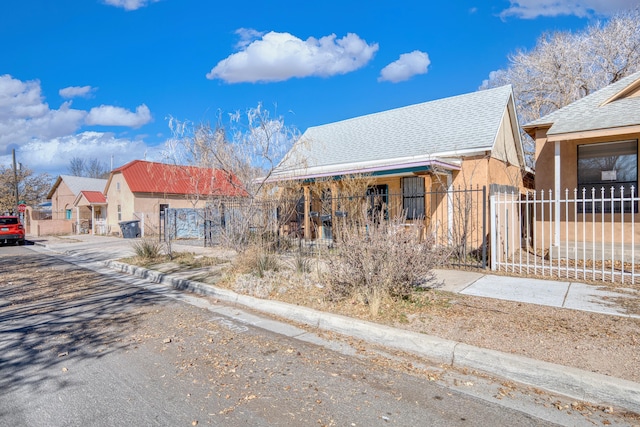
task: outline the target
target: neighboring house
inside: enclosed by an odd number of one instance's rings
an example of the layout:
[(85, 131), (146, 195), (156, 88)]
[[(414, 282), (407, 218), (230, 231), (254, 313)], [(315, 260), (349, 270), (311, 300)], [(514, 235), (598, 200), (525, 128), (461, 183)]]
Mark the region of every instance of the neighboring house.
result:
[(107, 204), (106, 199), (102, 191), (81, 191), (76, 198), (74, 202), (74, 206), (79, 209), (89, 209), (91, 214), (89, 220), (81, 220), (79, 231), (80, 233), (103, 234), (107, 234), (105, 225), (106, 213), (106, 208)]
[[(443, 201), (434, 202), (427, 194), (432, 191), (450, 192), (457, 188), (488, 187), (492, 184), (507, 186), (519, 193), (524, 187), (525, 161), (515, 109), (514, 98), (511, 85), (496, 88), (404, 107), (310, 128), (301, 137), (274, 172), (270, 180), (301, 182), (305, 188), (305, 238), (311, 237), (309, 217), (316, 208), (311, 198), (314, 186), (320, 182), (330, 182), (330, 192), (334, 197), (341, 193), (341, 180), (354, 175), (367, 176), (371, 183), (369, 191), (374, 191), (388, 201), (393, 193), (400, 201), (389, 207), (391, 216), (402, 210), (408, 221), (428, 220)], [(335, 216), (337, 210), (333, 207), (326, 217)]]
[(180, 166), (139, 160), (135, 160), (112, 171), (107, 181), (104, 192), (108, 204), (107, 208), (105, 228), (109, 234), (120, 234), (119, 222), (139, 220), (143, 235), (160, 233), (161, 213), (168, 208), (202, 208), (213, 198), (218, 197), (232, 196), (239, 193), (237, 180), (231, 178), (224, 171), (188, 166)]
[[(640, 137), (640, 71), (614, 83), (546, 116), (527, 124), (522, 128), (536, 141), (535, 168), (537, 172), (535, 186), (539, 199), (542, 195), (555, 201), (570, 199), (576, 200), (567, 210), (557, 208), (552, 214), (557, 228), (561, 222), (568, 221), (567, 234), (569, 240), (588, 241), (611, 241), (624, 242), (639, 241), (640, 226), (631, 237), (631, 230), (623, 229), (625, 221), (629, 225), (633, 219), (627, 216), (638, 212), (637, 202), (621, 202), (620, 198), (638, 197), (638, 141)], [(581, 231), (583, 223), (589, 223), (589, 232)], [(562, 232), (558, 229), (554, 237), (556, 245)], [(611, 199), (611, 188), (618, 201)], [(626, 213), (625, 217), (610, 214)], [(592, 223), (595, 231), (590, 232)]]
[[(82, 191), (103, 192), (107, 181), (106, 179), (98, 179), (66, 175), (60, 175), (56, 180), (48, 194), (46, 199), (51, 200), (51, 219), (57, 223), (64, 223), (65, 220), (72, 225), (76, 232), (80, 232), (82, 221), (91, 221), (92, 217), (92, 211), (89, 205), (75, 205), (76, 200)], [(65, 228), (64, 231), (72, 231)]]

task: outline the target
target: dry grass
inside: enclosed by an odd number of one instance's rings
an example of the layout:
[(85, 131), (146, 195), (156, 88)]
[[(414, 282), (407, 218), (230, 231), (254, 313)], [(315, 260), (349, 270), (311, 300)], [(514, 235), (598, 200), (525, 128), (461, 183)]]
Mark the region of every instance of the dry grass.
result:
[[(265, 270), (263, 275), (257, 274), (254, 256), (239, 258), (233, 267), (226, 268), (221, 280), (214, 281), (216, 286), (228, 288), (236, 292), (279, 301), (383, 324), (489, 349), (511, 353), (633, 381), (640, 382), (640, 319), (607, 315), (451, 293), (429, 288), (414, 288), (412, 292), (400, 298), (381, 297), (376, 311), (371, 310), (370, 304), (356, 293), (339, 299), (330, 297), (325, 276), (328, 266), (319, 258), (308, 258), (304, 261), (288, 257), (278, 257), (278, 269)], [(630, 299), (628, 308), (631, 313), (638, 307), (638, 299)], [(194, 268), (189, 262), (185, 262), (182, 269)], [(307, 265), (302, 270), (297, 267), (301, 262)], [(203, 263), (216, 262), (200, 258)]]

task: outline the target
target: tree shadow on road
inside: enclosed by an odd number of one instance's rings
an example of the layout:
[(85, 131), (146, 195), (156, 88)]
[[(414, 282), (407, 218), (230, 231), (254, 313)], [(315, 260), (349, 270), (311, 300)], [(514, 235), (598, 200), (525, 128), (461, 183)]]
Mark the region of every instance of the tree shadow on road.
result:
[(44, 255), (36, 255), (27, 257), (7, 256), (0, 258), (0, 390), (6, 392), (25, 387), (32, 391), (51, 386), (62, 388), (70, 384), (60, 373), (71, 363), (89, 359), (99, 359), (109, 354), (125, 350), (135, 344), (131, 337), (140, 323), (141, 315), (161, 301), (163, 297), (73, 265), (56, 258)]

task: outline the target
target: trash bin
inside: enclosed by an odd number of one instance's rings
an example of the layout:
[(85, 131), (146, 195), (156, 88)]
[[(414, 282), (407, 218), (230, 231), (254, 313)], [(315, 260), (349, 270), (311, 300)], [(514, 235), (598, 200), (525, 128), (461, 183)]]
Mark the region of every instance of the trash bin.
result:
[(140, 221), (135, 220), (133, 221), (127, 221), (119, 222), (119, 226), (120, 226), (123, 238), (135, 238), (140, 237), (140, 229), (139, 225)]

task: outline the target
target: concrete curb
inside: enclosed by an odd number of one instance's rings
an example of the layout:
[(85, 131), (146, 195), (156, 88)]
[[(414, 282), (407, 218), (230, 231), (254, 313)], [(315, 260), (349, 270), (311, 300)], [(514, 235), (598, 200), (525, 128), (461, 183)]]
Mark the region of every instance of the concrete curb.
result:
[(423, 334), (406, 331), (348, 317), (321, 312), (305, 307), (295, 306), (277, 301), (265, 300), (240, 294), (213, 286), (189, 280), (175, 278), (170, 275), (115, 261), (108, 261), (104, 264), (112, 269), (177, 289), (214, 297), (218, 299), (243, 305), (257, 310), (305, 324), (407, 352), (441, 363), (445, 363), (457, 367), (473, 369), (532, 386), (579, 400), (600, 404), (607, 404), (624, 408), (640, 414), (640, 384), (630, 381), (520, 356), (472, 346)]

